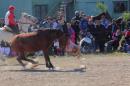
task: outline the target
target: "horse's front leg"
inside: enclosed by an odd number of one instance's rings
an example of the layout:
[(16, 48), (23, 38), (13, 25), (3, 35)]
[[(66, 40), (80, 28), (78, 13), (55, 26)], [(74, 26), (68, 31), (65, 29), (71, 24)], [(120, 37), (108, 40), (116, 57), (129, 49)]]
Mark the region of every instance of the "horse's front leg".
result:
[(44, 56), (46, 64), (46, 67), (54, 69), (54, 67), (51, 62), (49, 57), (48, 52), (44, 52)]

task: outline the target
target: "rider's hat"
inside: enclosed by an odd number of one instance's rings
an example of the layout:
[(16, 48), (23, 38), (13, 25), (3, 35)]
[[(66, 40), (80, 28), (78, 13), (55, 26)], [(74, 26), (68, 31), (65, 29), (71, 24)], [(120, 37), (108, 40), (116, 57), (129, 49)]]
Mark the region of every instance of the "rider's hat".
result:
[(15, 6), (11, 5), (8, 7), (8, 10), (15, 10)]

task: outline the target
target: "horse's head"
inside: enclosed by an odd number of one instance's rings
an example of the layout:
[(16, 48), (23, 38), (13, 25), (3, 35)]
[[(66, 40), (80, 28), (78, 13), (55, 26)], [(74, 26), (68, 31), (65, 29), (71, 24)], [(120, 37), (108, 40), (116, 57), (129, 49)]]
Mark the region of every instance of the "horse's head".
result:
[(48, 33), (49, 31), (49, 36), (50, 36), (52, 40), (58, 39), (59, 41), (59, 45), (61, 49), (62, 47), (63, 51), (66, 47), (67, 41), (68, 41), (68, 37), (67, 33), (62, 32), (61, 30), (53, 29), (47, 29)]
[(61, 47), (64, 51), (65, 50), (68, 40), (68, 34), (61, 31), (62, 30), (57, 30), (56, 33), (58, 41), (59, 39), (59, 43), (60, 49)]
[(29, 24), (33, 25), (37, 23), (38, 21), (38, 19), (36, 17), (32, 16), (27, 13), (22, 13), (21, 16), (22, 17), (18, 20), (22, 23)]
[(66, 48), (67, 40), (68, 42), (68, 37), (67, 33), (65, 33), (60, 30), (48, 29), (44, 29), (46, 30), (38, 30), (38, 32), (39, 36), (44, 35), (46, 35), (47, 38), (48, 36), (48, 40), (52, 41), (52, 42), (57, 39), (59, 40), (59, 44), (60, 48), (65, 49)]

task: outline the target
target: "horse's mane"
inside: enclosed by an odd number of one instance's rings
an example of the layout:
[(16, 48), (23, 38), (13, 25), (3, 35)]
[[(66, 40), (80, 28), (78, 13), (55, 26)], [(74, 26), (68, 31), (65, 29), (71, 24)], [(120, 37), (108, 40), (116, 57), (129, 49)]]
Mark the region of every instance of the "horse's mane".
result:
[(62, 33), (62, 31), (58, 29), (39, 29), (36, 31), (41, 32), (46, 31), (50, 32), (59, 31)]
[(48, 32), (49, 34), (50, 35), (54, 33), (61, 33), (61, 34), (65, 33), (58, 29), (40, 29), (36, 31), (38, 31), (38, 33), (41, 32)]
[(39, 31), (38, 29), (36, 33), (38, 37), (45, 37), (43, 36), (48, 37), (49, 40), (49, 38), (53, 39), (62, 37), (64, 34), (62, 31), (54, 29), (43, 29), (45, 30), (39, 29)]
[(39, 29), (36, 31), (41, 32), (45, 31), (50, 33), (51, 36), (51, 33), (56, 32), (58, 35), (58, 33), (66, 36), (67, 37), (69, 37), (69, 33), (66, 33), (59, 29), (51, 29), (47, 28), (49, 29)]

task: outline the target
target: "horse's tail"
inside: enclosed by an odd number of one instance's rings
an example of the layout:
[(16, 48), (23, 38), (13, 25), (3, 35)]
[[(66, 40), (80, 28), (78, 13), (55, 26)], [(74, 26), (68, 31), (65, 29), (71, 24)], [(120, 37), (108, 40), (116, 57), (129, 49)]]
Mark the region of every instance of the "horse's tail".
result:
[(20, 40), (18, 36), (16, 34), (16, 37), (15, 35), (9, 43), (10, 48), (11, 52), (11, 55), (14, 56), (18, 56), (18, 54), (16, 50), (18, 49), (16, 49), (17, 43), (17, 41)]
[(11, 45), (11, 42), (8, 42), (8, 45), (10, 49), (10, 54), (8, 55), (13, 57), (18, 55), (17, 54), (13, 49)]

